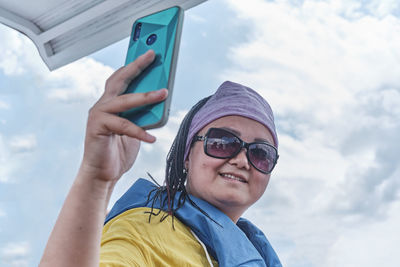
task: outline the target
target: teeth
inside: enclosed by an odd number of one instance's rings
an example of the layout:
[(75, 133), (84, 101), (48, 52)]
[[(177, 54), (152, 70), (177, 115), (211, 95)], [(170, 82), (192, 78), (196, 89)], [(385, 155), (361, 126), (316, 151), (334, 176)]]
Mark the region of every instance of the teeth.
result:
[(230, 174), (221, 174), (221, 176), (235, 180), (242, 182), (246, 182), (244, 180), (240, 178)]

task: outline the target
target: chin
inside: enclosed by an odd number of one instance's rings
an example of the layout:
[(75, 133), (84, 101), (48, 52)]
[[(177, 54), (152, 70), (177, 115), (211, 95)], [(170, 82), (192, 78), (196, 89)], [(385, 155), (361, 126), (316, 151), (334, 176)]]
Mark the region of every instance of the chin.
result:
[(243, 197), (235, 195), (225, 195), (227, 196), (220, 197), (217, 199), (218, 203), (219, 203), (225, 206), (244, 206), (246, 203), (245, 199), (243, 199)]

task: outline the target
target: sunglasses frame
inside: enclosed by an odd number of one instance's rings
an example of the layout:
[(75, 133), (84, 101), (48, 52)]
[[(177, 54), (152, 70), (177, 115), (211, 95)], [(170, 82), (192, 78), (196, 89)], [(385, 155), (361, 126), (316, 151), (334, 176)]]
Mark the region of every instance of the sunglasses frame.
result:
[[(270, 174), (276, 166), (279, 156), (278, 152), (276, 147), (267, 142), (252, 142), (248, 143), (244, 141), (239, 137), (235, 134), (225, 129), (219, 128), (210, 128), (206, 133), (204, 136), (196, 135), (193, 140), (193, 143), (197, 141), (204, 141), (203, 143), (204, 153), (209, 156), (215, 158), (224, 159), (233, 158), (237, 156), (242, 150), (244, 148), (246, 148), (246, 156), (249, 163), (256, 169), (262, 173), (266, 174)], [(231, 156), (223, 157), (215, 156), (208, 153), (207, 147), (207, 143), (208, 137), (211, 131), (214, 131), (212, 130), (217, 130), (226, 132), (232, 135), (240, 141), (240, 149), (232, 155)], [(276, 154), (276, 158), (270, 171), (264, 171), (256, 167), (254, 163), (250, 160), (249, 151), (249, 146), (254, 144), (263, 144), (268, 146), (269, 147), (273, 148)]]

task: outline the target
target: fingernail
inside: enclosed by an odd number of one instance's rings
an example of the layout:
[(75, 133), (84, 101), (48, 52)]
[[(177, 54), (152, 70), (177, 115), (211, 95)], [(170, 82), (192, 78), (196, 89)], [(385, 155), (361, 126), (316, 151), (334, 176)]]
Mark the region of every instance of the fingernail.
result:
[(147, 55), (152, 53), (155, 54), (155, 52), (154, 51), (150, 49), (150, 51), (149, 49), (146, 53)]
[(169, 92), (167, 90), (163, 88), (164, 89), (154, 90), (156, 91), (151, 91), (151, 93), (153, 96), (157, 96), (164, 93), (165, 90), (167, 94)]
[(146, 142), (152, 143), (156, 141), (156, 138), (152, 135), (151, 135), (146, 132), (146, 137), (145, 135)]

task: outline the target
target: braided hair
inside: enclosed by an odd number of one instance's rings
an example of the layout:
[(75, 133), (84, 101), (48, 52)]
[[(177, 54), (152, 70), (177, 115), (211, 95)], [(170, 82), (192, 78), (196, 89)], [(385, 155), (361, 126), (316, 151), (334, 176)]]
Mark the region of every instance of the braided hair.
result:
[[(185, 156), (185, 148), (188, 135), (192, 120), (195, 115), (205, 104), (211, 96), (209, 96), (199, 101), (196, 105), (195, 104), (186, 115), (183, 120), (167, 156), (166, 161), (166, 174), (165, 181), (163, 186), (157, 185), (159, 186), (151, 191), (148, 196), (148, 203), (151, 202), (151, 211), (149, 212), (149, 222), (152, 215), (158, 216), (162, 210), (167, 212), (161, 217), (160, 221), (162, 221), (171, 214), (173, 221), (175, 212), (185, 203), (186, 199), (201, 212), (215, 222), (207, 213), (197, 206), (197, 204), (191, 200), (189, 194), (187, 193), (185, 185), (187, 177), (186, 169), (184, 165), (185, 161), (184, 154)], [(158, 201), (161, 208), (158, 212), (154, 212), (154, 204)], [(178, 199), (178, 203), (175, 203), (175, 196), (177, 192), (181, 192), (181, 193)], [(150, 174), (148, 174), (153, 181), (157, 183)], [(154, 191), (155, 195), (151, 196)]]

